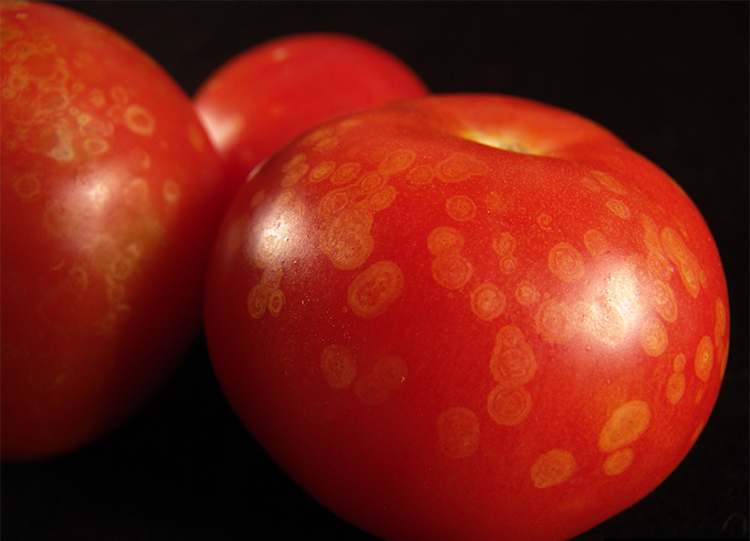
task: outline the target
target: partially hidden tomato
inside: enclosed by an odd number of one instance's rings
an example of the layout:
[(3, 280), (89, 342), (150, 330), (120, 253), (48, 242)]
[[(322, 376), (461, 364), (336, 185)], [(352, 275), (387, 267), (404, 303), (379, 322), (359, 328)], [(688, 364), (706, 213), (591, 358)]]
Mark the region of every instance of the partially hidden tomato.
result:
[(256, 165), (301, 133), (334, 116), (361, 111), (396, 100), (426, 95), (428, 91), (421, 79), (400, 59), (376, 45), (352, 36), (333, 33), (307, 33), (281, 37), (258, 45), (229, 60), (208, 78), (195, 95), (196, 108), (208, 132), (225, 163), (229, 181), (238, 187)]
[(713, 238), (696, 207), (669, 176), (603, 128), (573, 113), (522, 99), (488, 94), (425, 97), (330, 121), (304, 134), (270, 159), (240, 191), (223, 223), (210, 263), (205, 302), (205, 323), (210, 354), (221, 386), (242, 421), (287, 473), (331, 510), (369, 532), (390, 540), (564, 540), (583, 532), (642, 499), (674, 470), (700, 435), (715, 402), (726, 366), (729, 322), (725, 277)]
[(70, 450), (111, 430), (147, 402), (172, 373), (200, 329), (203, 280), (210, 247), (231, 193), (223, 182), (221, 162), (194, 111), (191, 100), (161, 67), (133, 44), (110, 29), (80, 14), (49, 4), (1, 2), (2, 207), (2, 460), (41, 458)]

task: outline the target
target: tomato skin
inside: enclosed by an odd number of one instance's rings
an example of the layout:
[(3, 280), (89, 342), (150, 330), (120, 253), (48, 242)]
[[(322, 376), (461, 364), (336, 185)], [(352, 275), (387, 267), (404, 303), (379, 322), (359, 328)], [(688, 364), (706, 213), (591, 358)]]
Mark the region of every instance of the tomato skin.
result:
[(212, 74), (197, 91), (194, 99), (197, 111), (224, 161), (230, 181), (238, 187), (256, 165), (294, 138), (323, 121), (337, 115), (361, 111), (400, 99), (419, 97), (428, 94), (426, 86), (410, 68), (394, 55), (360, 38), (336, 33), (305, 33), (278, 38), (253, 47), (231, 59)]
[(76, 12), (48, 4), (2, 2), (2, 12), (2, 318), (2, 460), (7, 461), (37, 459), (69, 451), (110, 431), (144, 405), (165, 383), (196, 336), (200, 325), (202, 288), (210, 245), (231, 194), (222, 182), (222, 166), (186, 94), (151, 58), (116, 32)]
[(421, 98), (326, 122), (291, 143), (270, 159), (238, 194), (223, 223), (209, 268), (204, 313), (209, 352), (220, 384), (239, 417), (282, 468), (325, 505), (353, 524), (386, 539), (463, 539), (565, 540), (585, 531), (643, 498), (674, 470), (698, 438), (716, 400), (726, 364), (729, 322), (726, 283), (714, 240), (694, 204), (666, 174), (601, 127), (571, 113), (525, 100), (500, 96), (468, 95)]

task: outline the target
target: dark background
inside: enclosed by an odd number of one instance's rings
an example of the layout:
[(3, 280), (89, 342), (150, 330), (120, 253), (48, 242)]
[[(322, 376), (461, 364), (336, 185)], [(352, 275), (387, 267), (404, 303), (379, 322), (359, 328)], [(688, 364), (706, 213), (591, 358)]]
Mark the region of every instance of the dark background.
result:
[[(611, 538), (747, 538), (748, 504), (748, 91), (748, 2), (590, 3), (462, 3), (110, 2), (64, 3), (124, 33), (164, 66), (190, 95), (223, 62), (251, 46), (285, 34), (307, 31), (336, 31), (361, 36), (405, 59), (435, 93), (477, 91), (518, 95), (570, 109), (604, 125), (675, 178), (696, 203), (714, 233), (725, 267), (730, 292), (731, 344), (724, 384), (712, 417), (688, 457), (662, 485), (636, 505), (580, 537), (578, 541)], [(170, 385), (146, 410), (114, 434), (71, 454), (39, 463), (2, 465), (2, 534), (4, 540), (207, 540), (374, 539), (325, 510), (282, 474), (235, 418), (216, 383), (201, 338)]]

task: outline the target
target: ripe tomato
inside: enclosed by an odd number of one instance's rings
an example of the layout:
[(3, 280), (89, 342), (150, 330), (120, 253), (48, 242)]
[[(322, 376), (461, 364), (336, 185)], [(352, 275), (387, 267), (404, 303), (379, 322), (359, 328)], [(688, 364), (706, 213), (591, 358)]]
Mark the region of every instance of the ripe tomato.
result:
[(522, 99), (488, 95), (456, 95), (411, 100), (330, 121), (298, 138), (269, 160), (240, 191), (223, 223), (210, 263), (205, 302), (205, 323), (209, 349), (221, 386), (242, 421), (285, 470), (322, 503), (357, 526), (387, 539), (462, 539), (562, 540), (583, 532), (643, 498), (673, 471), (697, 439), (717, 398), (726, 363), (729, 326), (727, 292), (721, 263), (712, 237), (697, 209), (672, 179), (602, 127), (571, 113)]
[(151, 398), (170, 375), (199, 330), (203, 278), (213, 236), (231, 194), (221, 182), (221, 161), (204, 131), (188, 96), (153, 60), (119, 34), (80, 14), (48, 4), (2, 2), (2, 92), (2, 460), (36, 459), (72, 449), (113, 428)]
[(333, 116), (364, 110), (403, 98), (412, 98), (426, 95), (428, 90), (418, 76), (397, 57), (369, 42), (352, 36), (329, 33), (310, 33), (282, 37), (256, 46), (233, 58), (211, 75), (198, 91), (194, 100), (199, 115), (225, 163), (230, 182), (238, 187), (255, 166), (296, 136)]

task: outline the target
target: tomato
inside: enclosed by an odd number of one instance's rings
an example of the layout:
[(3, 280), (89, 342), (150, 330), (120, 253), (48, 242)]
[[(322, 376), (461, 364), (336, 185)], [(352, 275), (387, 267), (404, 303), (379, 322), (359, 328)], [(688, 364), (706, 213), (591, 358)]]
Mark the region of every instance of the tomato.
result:
[(2, 12), (2, 298), (2, 457), (4, 461), (40, 458), (70, 450), (108, 432), (146, 403), (168, 378), (200, 329), (203, 279), (213, 237), (231, 194), (222, 182), (222, 166), (187, 96), (163, 69), (124, 37), (86, 17), (51, 4), (2, 2)]
[(369, 42), (352, 36), (330, 33), (308, 33), (281, 37), (251, 48), (230, 60), (211, 75), (198, 90), (195, 97), (196, 108), (225, 163), (230, 181), (238, 187), (255, 166), (296, 136), (333, 116), (365, 110), (397, 99), (423, 96), (429, 91), (419, 77), (397, 57)]
[(471, 94), (420, 98), (333, 120), (305, 133), (270, 159), (240, 191), (224, 221), (209, 265), (204, 314), (208, 346), (218, 380), (240, 419), (285, 471), (328, 508), (359, 527), (385, 539), (564, 540), (585, 531), (643, 498), (674, 470), (698, 438), (715, 403), (726, 365), (729, 322), (726, 284), (715, 242), (696, 207), (668, 175), (600, 126), (570, 112), (514, 97)]

